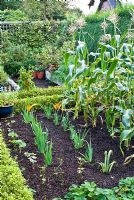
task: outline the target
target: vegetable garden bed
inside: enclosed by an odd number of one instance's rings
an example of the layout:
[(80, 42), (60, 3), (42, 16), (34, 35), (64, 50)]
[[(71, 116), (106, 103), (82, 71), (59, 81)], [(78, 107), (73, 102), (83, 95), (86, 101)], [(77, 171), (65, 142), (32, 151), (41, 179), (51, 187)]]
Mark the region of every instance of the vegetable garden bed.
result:
[[(88, 133), (85, 140), (89, 143), (91, 138), (93, 149), (93, 162), (90, 164), (82, 161), (82, 155), (85, 151), (85, 147), (79, 150), (75, 149), (72, 141), (70, 138), (70, 131), (64, 131), (61, 125), (55, 126), (52, 119), (47, 119), (42, 111), (36, 111), (35, 115), (36, 115), (39, 122), (41, 122), (43, 130), (48, 129), (49, 136), (49, 140), (52, 140), (53, 144), (53, 158), (52, 165), (45, 168), (43, 156), (39, 152), (35, 143), (34, 135), (30, 125), (25, 123), (21, 114), (18, 114), (8, 119), (5, 119), (0, 121), (3, 132), (4, 137), (8, 147), (11, 149), (11, 155), (16, 158), (18, 162), (24, 176), (27, 181), (28, 185), (35, 191), (35, 199), (38, 200), (45, 200), (43, 199), (51, 200), (56, 197), (63, 197), (66, 193), (72, 184), (82, 184), (86, 180), (95, 182), (99, 187), (106, 188), (111, 188), (117, 185), (121, 178), (134, 177), (134, 164), (132, 160), (128, 165), (123, 165), (124, 159), (121, 153), (119, 146), (119, 141), (116, 137), (112, 139), (109, 134), (104, 123), (102, 124), (98, 119), (97, 125), (94, 129), (89, 121), (88, 126)], [(110, 149), (113, 150), (113, 155), (110, 160), (116, 160), (116, 164), (114, 165), (110, 174), (105, 174), (100, 171), (98, 162), (99, 163), (104, 161), (104, 151), (109, 151)], [(11, 143), (11, 137), (7, 134), (12, 131), (18, 134), (18, 138), (26, 143), (25, 148), (18, 149), (18, 146)], [(81, 115), (78, 120), (74, 120), (70, 115), (71, 124), (75, 125), (77, 129), (81, 129), (81, 132), (84, 128), (84, 121)], [(133, 154), (133, 148), (129, 148), (131, 149), (125, 151), (125, 157)], [(30, 157), (26, 156), (27, 151), (29, 153), (34, 153), (35, 158), (30, 161)], [(134, 140), (132, 140), (132, 147), (134, 143)]]

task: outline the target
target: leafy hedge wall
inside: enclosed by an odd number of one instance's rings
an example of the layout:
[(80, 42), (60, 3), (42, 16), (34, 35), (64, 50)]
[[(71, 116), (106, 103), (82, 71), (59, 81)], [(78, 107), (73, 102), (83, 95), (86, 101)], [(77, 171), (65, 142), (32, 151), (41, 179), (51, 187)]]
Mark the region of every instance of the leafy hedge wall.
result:
[(15, 112), (19, 112), (24, 110), (25, 109), (27, 105), (31, 105), (35, 104), (39, 105), (39, 109), (41, 105), (42, 106), (45, 106), (52, 105), (56, 103), (57, 103), (62, 100), (62, 96), (60, 95), (54, 95), (50, 96), (41, 96), (33, 97), (28, 99), (26, 98), (22, 99), (18, 99), (15, 101), (14, 102), (14, 108)]
[(3, 200), (33, 200), (33, 196), (31, 191), (27, 188), (25, 180), (22, 175), (20, 170), (17, 164), (10, 156), (9, 150), (7, 148), (3, 140), (1, 130), (0, 132), (0, 199)]
[[(112, 13), (110, 12), (101, 12), (94, 15), (86, 17), (86, 25), (83, 30), (84, 31), (86, 35), (85, 38), (87, 45), (90, 50), (91, 51), (95, 51), (97, 48), (97, 44), (99, 40), (101, 35), (103, 34), (103, 30), (101, 29), (100, 24), (104, 21), (104, 17), (105, 19)], [(130, 13), (134, 6), (130, 6), (132, 7), (117, 8), (116, 7), (115, 12), (119, 15), (120, 19), (118, 26), (119, 29), (122, 36), (128, 31), (128, 28), (131, 22), (131, 15)], [(107, 29), (107, 33), (113, 35), (114, 31), (113, 25), (109, 22), (107, 21), (109, 25)]]
[(63, 93), (64, 89), (63, 87), (56, 86), (54, 87), (42, 88), (38, 88), (36, 87), (31, 90), (27, 91), (25, 90), (21, 90), (23, 91), (18, 92), (18, 98), (34, 97), (39, 96), (46, 96), (57, 95), (61, 95)]
[(27, 105), (38, 104), (40, 108), (40, 106), (46, 106), (48, 105), (57, 103), (62, 100), (63, 96), (62, 94), (64, 89), (63, 87), (48, 87), (47, 89), (45, 88), (36, 88), (36, 87), (28, 91), (27, 90), (23, 90), (19, 92), (11, 92), (7, 93), (7, 96), (5, 96), (5, 93), (1, 93), (0, 96), (0, 105), (2, 106), (6, 104), (13, 104), (14, 106), (14, 110), (15, 112), (19, 112), (23, 110)]

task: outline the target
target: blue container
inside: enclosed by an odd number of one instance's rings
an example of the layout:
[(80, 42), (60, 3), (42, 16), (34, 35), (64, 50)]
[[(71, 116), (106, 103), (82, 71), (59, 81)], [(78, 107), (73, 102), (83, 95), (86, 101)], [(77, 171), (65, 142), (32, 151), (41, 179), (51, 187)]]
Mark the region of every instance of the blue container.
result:
[(0, 106), (0, 118), (5, 118), (12, 114), (13, 110), (13, 105), (9, 105), (7, 106)]

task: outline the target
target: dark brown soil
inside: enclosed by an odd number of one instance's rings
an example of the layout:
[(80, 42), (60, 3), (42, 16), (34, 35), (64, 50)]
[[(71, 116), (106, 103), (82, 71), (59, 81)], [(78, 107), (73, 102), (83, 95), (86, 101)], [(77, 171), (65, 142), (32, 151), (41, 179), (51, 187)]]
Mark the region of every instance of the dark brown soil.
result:
[(50, 86), (56, 86), (56, 84), (48, 80), (44, 79), (33, 79), (34, 82), (36, 86), (42, 88), (46, 88)]
[[(50, 86), (56, 86), (58, 85), (50, 81), (45, 79), (46, 78), (40, 79), (38, 79), (34, 78), (33, 80), (35, 84), (35, 86), (36, 86), (40, 88), (46, 88)], [(17, 77), (13, 77), (13, 80), (17, 83), (18, 83), (18, 79), (20, 78)]]
[[(32, 130), (30, 126), (24, 123), (21, 115), (15, 115), (8, 119), (1, 120), (0, 128), (1, 126), (4, 133), (4, 137), (8, 147), (11, 149), (11, 155), (16, 158), (18, 162), (23, 174), (26, 179), (28, 184), (35, 191), (35, 200), (44, 200), (44, 195), (46, 198), (46, 200), (51, 200), (56, 197), (63, 197), (68, 190), (69, 187), (73, 184), (82, 184), (85, 180), (89, 181), (93, 181), (100, 187), (110, 188), (117, 185), (121, 178), (130, 177), (134, 176), (134, 162), (132, 162), (128, 165), (123, 165), (124, 158), (123, 158), (119, 148), (119, 138), (111, 139), (105, 126), (100, 123), (98, 123), (96, 128), (92, 128), (91, 124), (89, 122), (89, 132), (86, 139), (89, 143), (90, 139), (91, 134), (92, 143), (94, 150), (93, 164), (81, 163), (79, 159), (81, 156), (80, 152), (82, 153), (86, 152), (84, 148), (79, 151), (75, 149), (71, 140), (69, 131), (64, 132), (61, 126), (54, 126), (52, 120), (47, 120), (44, 116), (44, 114), (40, 111), (36, 113), (38, 119), (42, 124), (43, 128), (47, 127), (49, 131), (49, 139), (52, 139), (53, 143), (53, 162), (51, 166), (45, 169), (44, 165), (43, 158), (38, 152), (37, 147), (35, 144), (34, 137)], [(104, 161), (104, 151), (112, 149), (114, 153), (112, 160), (116, 160), (117, 164), (113, 168), (112, 172), (109, 174), (104, 174), (100, 171), (98, 163)], [(8, 135), (8, 131), (12, 131), (11, 130), (15, 131), (19, 135), (19, 139), (21, 139), (26, 142), (27, 146), (20, 151), (10, 141), (11, 139)], [(26, 152), (35, 153), (37, 157), (37, 163), (32, 164), (24, 154)], [(83, 118), (81, 117), (76, 121), (71, 120), (73, 124), (80, 128), (83, 123)], [(125, 156), (130, 155), (133, 153), (131, 148), (130, 150), (125, 152)]]

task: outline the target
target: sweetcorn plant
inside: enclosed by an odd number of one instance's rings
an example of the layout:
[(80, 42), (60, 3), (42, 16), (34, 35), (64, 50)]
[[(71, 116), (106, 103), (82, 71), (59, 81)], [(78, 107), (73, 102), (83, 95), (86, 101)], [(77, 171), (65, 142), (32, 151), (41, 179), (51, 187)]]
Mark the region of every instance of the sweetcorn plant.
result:
[[(128, 41), (120, 36), (117, 32), (118, 29), (116, 29), (115, 34), (111, 39), (99, 43), (97, 52), (88, 52), (86, 45), (84, 41), (78, 43), (78, 46), (74, 52), (67, 52), (65, 55), (65, 63), (69, 70), (65, 85), (66, 89), (65, 98), (62, 103), (64, 109), (69, 105), (75, 105), (69, 109), (74, 110), (74, 118), (78, 118), (79, 112), (83, 112), (84, 118), (87, 124), (89, 117), (92, 122), (93, 126), (96, 126), (97, 120), (102, 111), (105, 114), (107, 127), (110, 134), (113, 138), (117, 132), (120, 138), (120, 144), (124, 145), (128, 148), (131, 144), (131, 141), (134, 136), (134, 119), (133, 108), (134, 100), (133, 96), (134, 92), (134, 50), (134, 45), (133, 41)], [(124, 119), (129, 122), (127, 126), (124, 123)]]

